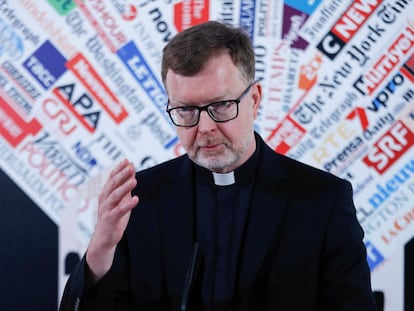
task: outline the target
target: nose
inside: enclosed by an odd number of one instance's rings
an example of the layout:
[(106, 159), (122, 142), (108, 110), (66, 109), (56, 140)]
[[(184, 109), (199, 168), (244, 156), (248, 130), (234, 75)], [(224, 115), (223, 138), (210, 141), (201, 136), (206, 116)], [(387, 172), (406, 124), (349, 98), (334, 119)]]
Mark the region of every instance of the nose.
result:
[(201, 111), (200, 114), (198, 126), (198, 130), (201, 132), (205, 132), (210, 131), (216, 128), (216, 122), (208, 115), (207, 111)]

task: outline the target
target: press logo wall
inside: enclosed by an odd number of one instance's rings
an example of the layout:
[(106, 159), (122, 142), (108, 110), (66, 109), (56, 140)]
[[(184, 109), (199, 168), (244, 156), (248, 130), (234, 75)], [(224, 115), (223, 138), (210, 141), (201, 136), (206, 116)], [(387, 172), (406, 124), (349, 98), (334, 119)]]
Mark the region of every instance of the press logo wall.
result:
[(85, 36), (89, 34), (90, 30), (90, 29), (86, 23), (86, 19), (82, 16), (79, 10), (72, 10), (66, 15), (64, 19), (67, 26), (69, 26), (69, 27), (68, 31), (73, 34), (76, 38), (76, 40), (78, 40)]
[(304, 13), (309, 16), (310, 15), (316, 10), (322, 1), (322, 0), (301, 1), (290, 0), (284, 0), (284, 3), (289, 6), (296, 9), (297, 10)]
[(47, 40), (31, 55), (23, 62), (23, 65), (27, 70), (42, 87), (46, 90), (50, 88), (56, 81), (66, 70), (65, 64), (66, 60), (62, 54)]
[(405, 57), (411, 53), (414, 42), (414, 29), (408, 24), (401, 33), (382, 55), (378, 58), (376, 62), (365, 74), (360, 76), (353, 84), (354, 88), (362, 95), (371, 95), (384, 80), (405, 58)]
[(121, 123), (128, 115), (128, 113), (105, 83), (85, 57), (80, 53), (73, 58), (66, 65), (86, 88), (88, 91), (105, 110), (109, 114), (116, 124)]
[(49, 159), (33, 142), (26, 142), (17, 150), (22, 160), (26, 162), (32, 171), (36, 172), (46, 184), (50, 186), (56, 194), (56, 199), (62, 202), (56, 205), (53, 212), (58, 213), (64, 208), (64, 202), (68, 202), (71, 198), (76, 196), (77, 190), (77, 186), (66, 174), (70, 171), (62, 171), (61, 168), (57, 167), (54, 162)]
[(210, 16), (210, 9), (209, 11), (210, 4), (210, 0), (182, 0), (174, 5), (174, 24), (177, 30), (181, 31), (190, 27), (197, 24), (208, 21)]
[(37, 134), (41, 130), (42, 126), (38, 121), (34, 118), (27, 120), (18, 112), (8, 104), (13, 101), (8, 99), (9, 97), (5, 94), (0, 94), (0, 133), (3, 138), (13, 147), (17, 147), (26, 137), (31, 136)]
[[(0, 26), (2, 30), (0, 36), (0, 52), (3, 51), (3, 54), (0, 53), (0, 58), (6, 58), (7, 60), (3, 61), (0, 67), (0, 135), (13, 147), (19, 146), (24, 139), (28, 137), (36, 134), (41, 130), (42, 126), (32, 114), (33, 110), (33, 100), (35, 100), (41, 95), (29, 80), (24, 76), (19, 67), (15, 66), (15, 61), (19, 60), (24, 53), (23, 42), (14, 30), (9, 26), (5, 24), (1, 24), (3, 20), (0, 18)], [(3, 3), (1, 8), (5, 9)], [(12, 15), (15, 12), (10, 11)]]
[(63, 26), (60, 17), (55, 17), (55, 11), (49, 5), (45, 6), (43, 2), (26, 0), (17, 0), (16, 2), (19, 7), (19, 14), (26, 14), (30, 21), (34, 22), (38, 25), (38, 29), (48, 36), (48, 40), (58, 47), (60, 51), (66, 58), (70, 58), (78, 49), (71, 39), (70, 35)]
[(280, 124), (275, 130), (272, 134), (272, 136), (268, 138), (267, 143), (271, 144), (276, 152), (280, 153), (285, 154), (302, 139), (306, 132), (306, 130), (298, 123), (295, 120), (288, 116)]
[(413, 220), (413, 209), (411, 203), (414, 198), (414, 158), (407, 152), (398, 162), (394, 167), (394, 171), (390, 171), (380, 180), (369, 187), (365, 193), (364, 199), (358, 205), (358, 218), (365, 232), (366, 237), (385, 258), (389, 256), (395, 249), (399, 245), (398, 241), (405, 241), (410, 239), (414, 233)]
[[(373, 275), (391, 262), (396, 250), (414, 235), (414, 188), (413, 137), (414, 129), (413, 8), (414, 2), (409, 0), (318, 0), (314, 1), (266, 0), (209, 1), (205, 0), (120, 0), (62, 1), (0, 0), (0, 166), (60, 228), (60, 255), (63, 260), (71, 254), (82, 255), (93, 231), (98, 191), (111, 167), (124, 158), (129, 158), (139, 170), (185, 152), (165, 111), (167, 96), (159, 75), (163, 48), (177, 32), (210, 19), (219, 20), (244, 27), (252, 39), (256, 58), (256, 77), (261, 83), (263, 97), (255, 127), (269, 145), (278, 152), (333, 173), (352, 182), (357, 216), (364, 230), (368, 262)], [(59, 286), (62, 291), (67, 274), (61, 269)], [(394, 294), (385, 291), (385, 301), (389, 303)], [(385, 311), (400, 310), (393, 305)], [(383, 289), (380, 283), (374, 288)]]
[(312, 157), (317, 164), (317, 166), (322, 166), (323, 169), (336, 175), (341, 176), (344, 171), (351, 163), (356, 161), (366, 152), (368, 147), (357, 130), (353, 128), (345, 121), (344, 121), (326, 135), (321, 141), (312, 153)]
[(22, 40), (18, 34), (14, 31), (12, 27), (5, 22), (1, 17), (0, 19), (0, 43), (1, 41), (0, 48), (0, 57), (4, 55), (8, 56), (12, 60), (18, 60), (22, 56), (23, 52), (23, 44)]
[(65, 1), (59, 0), (48, 0), (49, 4), (53, 7), (54, 7), (57, 12), (62, 16), (63, 16), (67, 15), (70, 11), (76, 7), (76, 5), (75, 1), (71, 0), (63, 0)]
[(222, 0), (218, 0), (216, 1), (210, 1), (210, 19), (211, 19), (231, 24), (235, 24), (235, 23), (238, 18), (238, 3), (234, 1)]
[(39, 42), (39, 35), (35, 29), (32, 29), (30, 23), (23, 17), (19, 16), (20, 10), (15, 8), (13, 4), (6, 0), (2, 0), (0, 3), (0, 13), (3, 17), (0, 20), (0, 29), (2, 29), (1, 34), (2, 40), (1, 40), (3, 48), (5, 47), (9, 48), (8, 45), (11, 44), (10, 48), (15, 49), (12, 43), (6, 43), (9, 37), (13, 42), (14, 40), (10, 28), (13, 28), (15, 32), (14, 33), (19, 35), (22, 40), (34, 46), (37, 46)]
[(289, 45), (293, 48), (301, 49), (305, 49), (308, 43), (299, 36), (299, 30), (313, 11), (320, 1), (312, 1), (312, 5), (305, 1), (301, 2), (295, 1), (285, 1), (283, 12), (282, 37), (285, 41), (289, 42)]
[(256, 72), (256, 79), (260, 81), (264, 90), (262, 104), (259, 110), (259, 116), (257, 123), (261, 125), (260, 131), (264, 133), (273, 131), (275, 123), (281, 119), (283, 114), (281, 110), (286, 107), (282, 106), (283, 98), (283, 92), (280, 92), (288, 82), (287, 81), (286, 68), (290, 62), (288, 45), (283, 42), (282, 43), (270, 49), (265, 44), (255, 45), (255, 50), (256, 62), (255, 66)]
[(378, 249), (376, 249), (374, 245), (371, 242), (367, 241), (366, 240), (365, 244), (367, 251), (367, 259), (370, 270), (372, 270), (379, 264), (384, 260), (384, 256), (380, 253)]
[(269, 17), (269, 5), (268, 7), (269, 2), (265, 0), (261, 0), (259, 1), (255, 1), (255, 5), (254, 7), (255, 11), (254, 20), (258, 22), (256, 22), (256, 27), (254, 30), (256, 34), (253, 38), (253, 42), (257, 42), (261, 44), (262, 42), (258, 41), (259, 38), (264, 38), (262, 39), (268, 38), (269, 33), (268, 32), (268, 26), (270, 22)]
[(144, 58), (135, 44), (131, 41), (118, 51), (118, 55), (126, 67), (148, 95), (149, 98), (162, 116), (168, 123), (168, 128), (160, 124), (161, 120), (156, 113), (152, 112), (141, 120), (141, 124), (149, 126), (152, 131), (156, 133), (155, 137), (157, 137), (167, 150), (169, 148), (175, 145), (178, 139), (166, 114), (165, 109), (167, 102), (167, 96), (162, 86), (155, 75), (150, 68)]
[(389, 129), (374, 145), (369, 152), (363, 159), (364, 163), (369, 167), (371, 167), (377, 171), (381, 176), (386, 171), (404, 154), (414, 145), (414, 134), (405, 126), (403, 122), (399, 121)]
[(353, 1), (345, 12), (337, 21), (331, 29), (317, 46), (317, 48), (331, 60), (335, 59), (336, 57), (343, 48), (353, 37), (361, 27), (365, 23), (381, 2), (382, 1), (368, 0), (359, 0), (357, 1)]
[(368, 124), (368, 122), (366, 114), (366, 110), (361, 108), (357, 109), (362, 113), (363, 117), (362, 121), (365, 123), (361, 127), (363, 131), (362, 135), (364, 139), (368, 142), (376, 138), (382, 134), (385, 130), (391, 127), (391, 125), (395, 123), (395, 118), (393, 114), (389, 112), (384, 115), (379, 116), (378, 118), (374, 119)]
[[(304, 63), (300, 68), (300, 75), (297, 82), (297, 93), (301, 94), (299, 97), (286, 113), (285, 117), (281, 120), (275, 128), (271, 130), (270, 134), (266, 138), (266, 142), (276, 150), (281, 151), (285, 154), (303, 139), (307, 130), (303, 127), (308, 123), (309, 123), (312, 117), (303, 115), (303, 119), (300, 113), (304, 98), (309, 94), (316, 83), (318, 71), (322, 64), (322, 58), (317, 54), (306, 63)], [(293, 130), (291, 135), (286, 132), (286, 129), (292, 128), (292, 125), (295, 125), (295, 130)], [(281, 91), (280, 86), (275, 89), (276, 92)], [(270, 82), (276, 78), (272, 76)], [(272, 102), (272, 97), (270, 97), (268, 101)], [(289, 137), (288, 142), (283, 140)], [(275, 68), (280, 68), (279, 66), (275, 66)], [(283, 147), (279, 144), (283, 143)], [(299, 119), (297, 116), (299, 113)]]
[[(292, 116), (296, 121), (306, 128), (308, 134), (303, 136), (294, 149), (290, 150), (287, 154), (299, 159), (305, 159), (311, 163), (311, 159), (304, 156), (311, 151), (328, 132), (327, 130), (333, 125), (332, 120), (338, 121), (343, 118), (350, 119), (358, 118), (361, 124), (361, 129), (365, 130), (369, 123), (369, 117), (363, 108), (357, 106), (359, 102), (363, 102), (367, 99), (360, 100), (359, 92), (349, 91), (343, 93), (340, 89), (352, 82), (356, 78), (363, 67), (361, 67), (363, 60), (350, 57), (352, 62), (348, 61), (350, 54), (346, 53), (336, 60), (336, 68), (330, 68), (326, 70), (324, 65), (320, 70), (319, 78), (315, 84), (311, 92), (305, 93), (298, 101), (294, 107), (296, 107)], [(359, 39), (368, 36), (372, 39), (376, 36), (376, 44), (379, 44), (381, 38), (389, 36), (389, 25), (396, 21), (397, 13), (393, 11), (391, 15), (387, 13), (386, 18), (383, 7), (381, 7), (375, 17), (375, 19), (369, 22), (375, 25), (375, 29), (368, 24), (368, 33), (361, 32), (361, 36), (357, 39), (361, 42), (361, 46), (367, 47), (367, 41)], [(389, 97), (399, 95), (401, 87), (400, 86), (392, 91)], [(371, 56), (366, 50), (364, 55), (365, 63)], [(378, 25), (377, 20), (388, 25), (386, 28)], [(366, 146), (360, 138), (357, 145)], [(370, 47), (369, 51), (373, 52), (372, 46), (374, 41), (372, 41)], [(333, 103), (338, 107), (332, 111)], [(364, 149), (359, 150), (357, 147), (360, 158), (360, 154)], [(313, 139), (309, 138), (309, 134), (313, 136)], [(317, 165), (321, 165), (321, 163), (313, 163)], [(360, 43), (355, 42), (352, 46)], [(338, 174), (338, 171), (331, 171)], [(392, 37), (392, 42), (396, 39)], [(353, 62), (358, 62), (358, 66)]]
[[(254, 37), (255, 31), (255, 19), (252, 19), (252, 16), (255, 16), (256, 6), (256, 1), (242, 0), (240, 4), (240, 26), (244, 28), (253, 42), (254, 42), (255, 36)], [(263, 6), (262, 5), (263, 1), (259, 1), (259, 6), (260, 10), (258, 14), (262, 13), (262, 14), (267, 10), (262, 10)], [(265, 4), (264, 7), (266, 8)]]
[[(38, 154), (43, 154), (54, 167), (60, 171), (61, 175), (66, 178), (67, 182), (77, 187), (85, 183), (88, 179), (90, 170), (97, 165), (96, 161), (90, 161), (85, 165), (78, 160), (80, 155), (86, 156), (85, 149), (81, 147), (79, 143), (77, 143), (69, 149), (70, 152), (66, 151), (65, 146), (55, 137), (51, 134), (45, 131), (40, 134), (23, 148), (23, 150), (27, 150), (32, 147)], [(64, 195), (65, 200), (69, 200), (70, 195)], [(75, 196), (75, 193), (71, 194)]]
[(76, 3), (82, 11), (96, 31), (100, 37), (110, 50), (114, 53), (122, 46), (128, 41), (128, 39), (122, 27), (120, 22), (116, 16), (112, 13), (111, 8), (102, 1), (97, 0), (93, 0), (85, 2), (80, 0), (75, 0)]
[[(62, 105), (63, 104), (68, 109), (90, 134), (94, 133), (100, 124), (101, 112), (102, 112), (91, 95), (84, 90), (80, 85), (75, 82), (74, 83), (64, 84), (60, 85), (53, 89), (53, 93)], [(44, 107), (56, 106), (60, 105), (55, 99), (48, 99), (44, 103)], [(70, 135), (71, 133), (77, 126), (71, 126), (70, 132), (65, 132), (66, 135)], [(56, 114), (51, 116), (55, 118)], [(69, 119), (73, 119), (70, 116)], [(48, 112), (49, 108), (47, 108)]]
[(118, 99), (130, 107), (131, 113), (133, 112), (139, 115), (145, 108), (145, 104), (134, 84), (129, 78), (128, 72), (121, 70), (123, 69), (122, 64), (117, 61), (117, 57), (115, 56), (106, 49), (104, 44), (100, 41), (98, 36), (94, 35), (86, 40), (84, 50), (91, 55), (90, 59), (94, 61), (96, 65), (96, 71), (103, 72), (105, 81), (112, 92), (116, 92)]
[[(402, 214), (395, 217), (386, 227), (381, 236), (382, 241), (387, 245), (392, 244), (396, 241), (402, 236), (406, 239), (410, 238), (413, 230), (410, 230), (412, 225), (414, 221), (414, 208), (410, 209)], [(410, 166), (414, 165), (413, 161)]]
[(0, 66), (0, 71), (4, 74), (3, 78), (8, 80), (4, 80), (10, 82), (10, 87), (5, 91), (14, 101), (17, 106), (18, 106), (28, 114), (31, 114), (32, 109), (33, 105), (28, 100), (37, 100), (41, 94), (29, 79), (23, 73), (12, 61), (6, 60)]
[(75, 133), (79, 130), (79, 122), (82, 121), (77, 121), (76, 116), (74, 116), (63, 102), (57, 98), (53, 96), (48, 96), (43, 99), (41, 103), (39, 103), (40, 108), (39, 117), (43, 119), (43, 124), (48, 124), (48, 126), (54, 128), (54, 134), (60, 137), (66, 137)]
[(410, 58), (408, 59), (400, 69), (401, 73), (406, 77), (413, 83), (414, 83), (414, 54), (411, 54)]
[(321, 2), (317, 9), (313, 10), (309, 17), (301, 28), (299, 32), (300, 36), (309, 43), (319, 42), (323, 33), (328, 32), (330, 26), (337, 17), (347, 9), (349, 5), (352, 1), (348, 0), (336, 1), (338, 0), (326, 0)]
[(148, 14), (152, 21), (155, 26), (156, 31), (161, 35), (161, 38), (164, 43), (167, 43), (172, 37), (175, 33), (176, 33), (165, 19), (161, 10), (157, 7), (148, 11)]
[(120, 13), (123, 20), (129, 22), (130, 22), (136, 19), (139, 11), (137, 7), (134, 3), (136, 2), (134, 1), (130, 1), (120, 0), (122, 1), (116, 0), (111, 0), (111, 2), (114, 6), (116, 10)]
[(367, 110), (371, 111), (376, 113), (377, 112), (384, 109), (388, 106), (389, 100), (391, 96), (398, 92), (404, 83), (404, 78), (402, 74), (398, 73), (396, 73), (383, 88), (378, 93), (368, 106), (366, 106)]

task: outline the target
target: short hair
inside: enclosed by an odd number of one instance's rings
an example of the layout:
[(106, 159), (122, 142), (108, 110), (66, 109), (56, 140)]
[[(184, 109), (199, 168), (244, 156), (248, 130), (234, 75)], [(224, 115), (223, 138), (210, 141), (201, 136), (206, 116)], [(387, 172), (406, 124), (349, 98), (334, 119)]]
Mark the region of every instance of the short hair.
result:
[(215, 21), (210, 21), (189, 28), (175, 35), (164, 48), (163, 52), (161, 74), (162, 80), (165, 86), (167, 73), (169, 69), (178, 74), (186, 76), (191, 76), (196, 74), (202, 70), (204, 65), (212, 58), (227, 52), (231, 58), (233, 63), (239, 70), (246, 82), (253, 82), (255, 75), (255, 55), (252, 43), (246, 31), (241, 28), (235, 27)]

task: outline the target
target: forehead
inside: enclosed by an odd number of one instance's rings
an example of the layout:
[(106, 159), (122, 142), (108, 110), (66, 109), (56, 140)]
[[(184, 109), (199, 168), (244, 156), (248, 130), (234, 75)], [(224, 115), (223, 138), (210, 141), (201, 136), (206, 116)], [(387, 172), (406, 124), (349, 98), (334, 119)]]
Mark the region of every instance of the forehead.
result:
[(170, 101), (186, 103), (195, 103), (220, 100), (226, 98), (230, 95), (234, 95), (232, 91), (240, 89), (240, 86), (246, 85), (239, 70), (233, 63), (228, 54), (223, 54), (209, 60), (200, 72), (192, 76), (187, 76), (181, 75), (169, 70), (166, 77), (166, 87)]

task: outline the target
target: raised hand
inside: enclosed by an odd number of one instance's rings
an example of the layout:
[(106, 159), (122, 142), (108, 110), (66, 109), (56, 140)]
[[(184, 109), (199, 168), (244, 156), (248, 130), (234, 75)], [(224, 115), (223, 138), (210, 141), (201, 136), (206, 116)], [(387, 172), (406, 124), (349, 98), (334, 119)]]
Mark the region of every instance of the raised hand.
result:
[(132, 196), (131, 192), (137, 184), (135, 177), (135, 169), (132, 163), (127, 160), (123, 160), (112, 170), (108, 179), (103, 187), (98, 199), (98, 212), (96, 226), (87, 250), (86, 256), (86, 260), (90, 270), (92, 279), (96, 281), (103, 277), (108, 271), (112, 264), (117, 243), (121, 240), (129, 220), (131, 211), (137, 204), (139, 200), (137, 196)]

